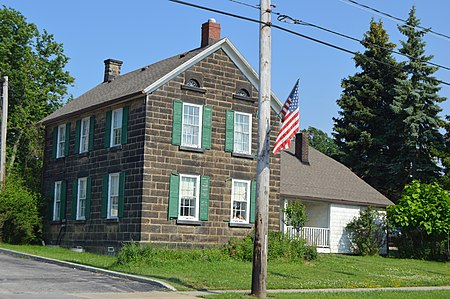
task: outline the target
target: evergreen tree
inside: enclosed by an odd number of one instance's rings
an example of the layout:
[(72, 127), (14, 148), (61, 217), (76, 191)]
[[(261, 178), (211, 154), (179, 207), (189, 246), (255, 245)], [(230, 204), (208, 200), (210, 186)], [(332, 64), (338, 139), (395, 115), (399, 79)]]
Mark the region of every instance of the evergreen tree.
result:
[(64, 69), (69, 59), (63, 54), (63, 46), (55, 41), (52, 35), (45, 31), (41, 33), (34, 24), (28, 23), (25, 17), (19, 12), (13, 9), (0, 7), (0, 76), (9, 76), (9, 106), (7, 144), (8, 171), (19, 173), (33, 191), (39, 191), (41, 174), (43, 143), (43, 129), (36, 127), (36, 122), (42, 119), (61, 106), (65, 95), (67, 95), (67, 86), (73, 82), (73, 78)]
[(399, 31), (406, 37), (406, 41), (401, 41), (401, 47), (399, 51), (408, 57), (407, 61), (401, 64), (403, 68), (407, 73), (407, 77), (399, 80), (395, 90), (395, 97), (391, 106), (394, 113), (391, 123), (392, 132), (395, 137), (393, 146), (399, 151), (388, 168), (397, 185), (394, 189), (399, 196), (404, 186), (413, 180), (427, 182), (440, 176), (440, 169), (436, 152), (442, 151), (444, 142), (443, 137), (439, 130), (443, 125), (443, 121), (438, 114), (441, 110), (439, 103), (446, 99), (438, 95), (440, 89), (439, 84), (433, 75), (439, 68), (426, 64), (434, 57), (425, 53), (425, 43), (422, 39), (428, 30), (419, 30), (417, 26), (421, 23), (415, 16), (415, 6), (411, 8), (407, 22), (403, 25), (398, 26)]
[(391, 146), (392, 140), (388, 140), (389, 123), (394, 114), (391, 108), (394, 97), (394, 86), (399, 78), (403, 79), (405, 76), (392, 56), (392, 50), (397, 46), (389, 41), (389, 37), (383, 26), (382, 22), (376, 22), (372, 20), (369, 29), (361, 43), (367, 50), (362, 54), (358, 53), (354, 58), (355, 64), (361, 71), (347, 78), (342, 81), (343, 93), (336, 103), (340, 106), (339, 117), (334, 119), (334, 137), (339, 150), (338, 159), (375, 188), (387, 195), (390, 194), (392, 178), (387, 175), (385, 165), (390, 163), (395, 154), (395, 149)]

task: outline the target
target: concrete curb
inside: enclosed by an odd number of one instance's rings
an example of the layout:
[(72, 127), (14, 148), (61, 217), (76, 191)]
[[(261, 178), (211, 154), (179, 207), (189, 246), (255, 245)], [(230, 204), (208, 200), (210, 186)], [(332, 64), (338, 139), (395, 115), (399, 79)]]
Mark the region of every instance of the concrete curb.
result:
[(164, 282), (140, 276), (129, 274), (127, 274), (109, 270), (83, 265), (70, 262), (53, 259), (20, 252), (8, 249), (0, 248), (0, 253), (6, 254), (23, 258), (27, 258), (42, 262), (73, 268), (80, 270), (88, 271), (96, 273), (100, 273), (111, 276), (128, 279), (129, 280), (150, 284), (167, 289), (171, 291), (177, 291), (173, 286)]
[[(344, 289), (340, 288), (326, 289), (268, 289), (267, 293), (271, 294), (282, 293), (340, 293), (361, 292), (384, 291), (421, 291), (444, 290), (450, 290), (450, 286), (419, 286), (415, 287), (389, 287), (367, 288), (350, 288)], [(195, 296), (216, 295), (214, 294), (232, 293), (249, 294), (252, 290), (211, 290), (207, 291), (180, 291), (177, 293)]]

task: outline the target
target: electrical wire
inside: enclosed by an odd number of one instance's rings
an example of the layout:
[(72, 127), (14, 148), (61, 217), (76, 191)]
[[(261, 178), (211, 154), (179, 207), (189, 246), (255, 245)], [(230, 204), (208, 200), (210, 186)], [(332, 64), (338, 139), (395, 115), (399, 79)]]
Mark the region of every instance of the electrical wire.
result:
[(409, 27), (414, 28), (416, 27), (427, 31), (435, 35), (445, 39), (450, 40), (450, 36), (445, 34), (441, 33), (431, 30), (431, 28), (427, 28), (419, 25), (417, 26), (412, 26), (406, 23), (408, 21), (394, 16), (390, 14), (364, 4), (362, 4), (356, 1), (352, 0), (339, 0), (339, 1), (367, 11), (371, 11), (376, 13), (379, 15), (385, 16), (395, 21), (404, 23)]
[[(279, 15), (277, 19), (278, 21), (287, 23), (291, 24), (295, 24), (309, 26), (334, 34), (360, 43), (364, 43), (360, 39), (329, 29), (311, 23), (296, 19), (286, 15)], [(389, 51), (396, 54), (406, 57), (410, 59), (418, 59), (411, 56), (392, 49), (388, 48), (375, 44), (366, 42), (366, 44), (377, 47), (377, 48)], [(449, 67), (428, 61), (420, 60), (418, 61), (447, 70), (450, 70), (450, 67)]]
[[(277, 17), (277, 21), (284, 22), (290, 24), (294, 24), (307, 26), (311, 27), (331, 33), (357, 42), (362, 44), (361, 40), (357, 38), (338, 32), (321, 26), (291, 17), (287, 15), (275, 12), (271, 12), (279, 17)], [(388, 48), (375, 44), (366, 42), (366, 44), (385, 50), (389, 51), (392, 53), (406, 57), (410, 59), (418, 59), (411, 56), (392, 49)], [(419, 60), (420, 62), (437, 67), (450, 71), (450, 67), (449, 67), (429, 61)], [(240, 1), (234, 0), (228, 0), (228, 1), (260, 10), (261, 9), (257, 6), (245, 3)]]
[[(270, 23), (268, 24), (264, 22), (247, 17), (234, 14), (207, 7), (202, 6), (195, 4), (178, 0), (170, 0), (168, 1), (193, 7), (200, 9), (209, 11), (224, 15), (230, 16), (236, 18), (272, 27), (286, 32), (321, 44), (353, 55), (358, 55), (358, 53), (344, 48), (321, 40), (308, 36), (286, 28)], [(400, 67), (372, 58), (361, 56), (368, 60), (375, 62), (394, 68), (404, 71), (404, 69)], [(430, 80), (446, 85), (450, 86), (450, 83), (430, 77), (425, 77)]]

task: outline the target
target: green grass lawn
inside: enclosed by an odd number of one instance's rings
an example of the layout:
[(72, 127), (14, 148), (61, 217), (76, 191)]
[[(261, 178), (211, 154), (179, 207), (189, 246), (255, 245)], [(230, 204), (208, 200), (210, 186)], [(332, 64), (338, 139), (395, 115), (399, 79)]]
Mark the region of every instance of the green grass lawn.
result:
[[(450, 298), (450, 291), (445, 290), (441, 291), (381, 291), (359, 292), (352, 293), (348, 292), (340, 293), (301, 293), (279, 294), (268, 294), (268, 298), (287, 299), (362, 299), (360, 298), (369, 299), (402, 299), (406, 298), (411, 299), (443, 299)], [(205, 296), (204, 298), (211, 299), (248, 299), (255, 298), (246, 295), (231, 293), (225, 293), (227, 294)]]
[[(352, 288), (363, 287), (367, 288), (382, 287), (415, 286), (433, 286), (450, 285), (450, 263), (377, 257), (367, 257), (336, 255), (319, 255), (318, 259), (312, 262), (298, 263), (278, 261), (268, 263), (268, 270), (267, 289), (283, 289)], [(39, 246), (17, 246), (0, 243), (0, 247), (47, 257), (89, 265), (117, 271), (141, 275), (167, 282), (171, 284), (179, 290), (214, 290), (251, 289), (251, 272), (252, 264), (231, 259), (221, 261), (193, 260), (188, 257), (155, 262), (151, 264), (135, 263), (117, 266), (115, 257), (104, 256), (87, 253), (77, 253), (61, 248), (51, 248)]]

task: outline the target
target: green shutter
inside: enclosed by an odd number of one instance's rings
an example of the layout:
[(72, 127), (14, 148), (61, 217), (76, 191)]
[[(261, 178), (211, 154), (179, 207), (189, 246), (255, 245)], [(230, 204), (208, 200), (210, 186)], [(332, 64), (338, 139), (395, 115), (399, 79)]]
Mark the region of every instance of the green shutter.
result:
[(81, 126), (81, 120), (77, 120), (76, 122), (75, 135), (74, 144), (74, 148), (75, 154), (79, 154), (80, 152), (80, 144)]
[(64, 181), (61, 181), (61, 197), (60, 195), (61, 200), (60, 213), (60, 217), (61, 221), (65, 220), (66, 218), (66, 192), (67, 190), (66, 181), (62, 180)]
[(226, 113), (226, 123), (225, 142), (225, 152), (233, 152), (234, 148), (234, 111), (232, 110), (227, 110)]
[(52, 153), (52, 158), (55, 159), (56, 159), (57, 155), (57, 151), (58, 135), (58, 126), (56, 126), (53, 130), (53, 136)]
[(208, 220), (209, 212), (209, 208), (210, 188), (210, 177), (208, 176), (201, 176), (200, 179), (200, 188), (199, 219), (202, 221), (206, 221)]
[(179, 175), (171, 174), (170, 181), (169, 201), (168, 212), (168, 219), (171, 219), (175, 218), (175, 220), (178, 216), (179, 196), (179, 187), (180, 179)]
[(95, 116), (92, 116), (91, 115), (89, 125), (90, 123), (89, 132), (89, 141), (88, 150), (91, 151), (93, 150), (94, 146), (94, 139), (95, 121)]
[(255, 222), (256, 198), (256, 181), (252, 181), (251, 184), (250, 204), (250, 223), (254, 223)]
[(102, 178), (102, 193), (101, 212), (101, 217), (103, 218), (107, 218), (107, 214), (108, 198), (108, 193), (109, 175), (104, 175)]
[(172, 144), (175, 145), (181, 145), (182, 133), (182, 120), (183, 102), (179, 100), (174, 100), (173, 105), (173, 117), (172, 138)]
[(55, 181), (51, 186), (50, 200), (49, 207), (49, 220), (52, 221), (53, 221), (54, 202), (55, 186)]
[(70, 135), (71, 129), (71, 124), (70, 122), (66, 124), (66, 131), (65, 142), (64, 155), (66, 158), (69, 154)]
[(202, 134), (202, 148), (205, 149), (211, 149), (211, 139), (212, 119), (212, 107), (210, 106), (204, 106), (203, 109), (203, 113)]
[(78, 193), (78, 179), (75, 179), (73, 182), (72, 187), (71, 206), (71, 210), (72, 220), (76, 220), (77, 213)]
[(124, 106), (122, 110), (122, 129), (121, 140), (121, 144), (126, 144), (128, 139), (128, 122), (129, 108), (128, 106)]
[(119, 175), (119, 190), (118, 209), (118, 217), (121, 218), (123, 217), (124, 213), (124, 207), (125, 181), (125, 172), (121, 171)]
[(85, 218), (86, 220), (90, 218), (91, 199), (91, 177), (87, 177), (86, 195), (86, 199), (85, 214)]
[(111, 135), (111, 127), (112, 111), (108, 111), (106, 112), (105, 125), (105, 129), (104, 144), (105, 148), (109, 148), (111, 143), (110, 141)]

